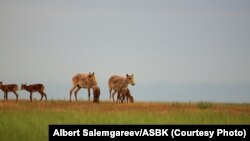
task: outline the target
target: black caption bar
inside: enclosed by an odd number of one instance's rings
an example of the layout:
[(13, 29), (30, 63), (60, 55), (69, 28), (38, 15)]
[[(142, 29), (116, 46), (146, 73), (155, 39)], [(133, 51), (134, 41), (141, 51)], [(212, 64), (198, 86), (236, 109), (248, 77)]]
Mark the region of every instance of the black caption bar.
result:
[(161, 138), (170, 140), (193, 139), (197, 138), (198, 139), (208, 140), (229, 139), (235, 139), (238, 141), (243, 140), (245, 141), (250, 139), (250, 125), (49, 125), (49, 141), (64, 140), (83, 140), (89, 138), (95, 139), (95, 138), (99, 139), (103, 138), (104, 139), (116, 139), (121, 140), (119, 139), (140, 138), (144, 138), (144, 139), (149, 137), (153, 139), (154, 138), (159, 139)]

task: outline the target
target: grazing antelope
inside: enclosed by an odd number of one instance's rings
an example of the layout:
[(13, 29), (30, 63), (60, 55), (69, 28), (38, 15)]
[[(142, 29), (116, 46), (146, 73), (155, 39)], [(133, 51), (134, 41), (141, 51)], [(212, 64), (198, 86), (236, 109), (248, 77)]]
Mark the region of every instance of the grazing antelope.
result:
[(88, 90), (88, 100), (90, 100), (90, 90), (93, 86), (97, 86), (97, 82), (94, 72), (92, 73), (87, 74), (83, 73), (79, 73), (73, 76), (72, 81), (73, 86), (72, 87), (70, 91), (70, 103), (71, 101), (71, 96), (73, 92), (74, 91), (76, 102), (77, 100), (77, 95), (78, 91), (82, 88), (84, 88)]
[[(112, 97), (114, 103), (114, 95), (120, 90), (128, 88), (128, 86), (130, 83), (133, 87), (135, 84), (133, 74), (131, 75), (126, 74), (126, 77), (115, 75), (111, 76), (109, 79), (108, 83), (109, 87), (110, 99), (111, 101), (111, 92), (112, 94)], [(113, 91), (114, 89), (113, 93), (112, 93), (112, 89)]]
[(126, 97), (127, 104), (128, 102), (133, 103), (134, 101), (133, 96), (131, 94), (129, 89), (128, 88), (126, 89), (122, 89), (118, 91), (117, 99), (119, 103), (120, 101), (122, 104)]
[(100, 92), (100, 88), (98, 86), (94, 86), (92, 87), (93, 89), (93, 102), (95, 103), (99, 103)]
[(18, 101), (18, 92), (17, 94), (18, 89), (18, 85), (14, 84), (9, 84), (3, 85), (3, 83), (1, 80), (0, 84), (0, 88), (4, 93), (4, 100), (8, 101), (8, 92), (13, 92), (16, 96), (16, 101)]
[(42, 84), (32, 84), (30, 85), (24, 84), (21, 85), (21, 90), (25, 90), (29, 92), (30, 94), (30, 102), (32, 102), (32, 96), (33, 92), (39, 92), (41, 96), (40, 102), (42, 100), (45, 95), (46, 102), (47, 100), (47, 96), (45, 92), (44, 91), (44, 85)]

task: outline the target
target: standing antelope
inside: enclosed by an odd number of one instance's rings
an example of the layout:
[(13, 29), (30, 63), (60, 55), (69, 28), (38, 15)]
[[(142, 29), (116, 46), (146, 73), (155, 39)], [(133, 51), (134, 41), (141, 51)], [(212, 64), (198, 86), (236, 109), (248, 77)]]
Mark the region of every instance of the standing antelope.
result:
[(127, 104), (129, 102), (133, 103), (134, 101), (133, 96), (132, 96), (130, 91), (127, 87), (126, 89), (122, 89), (118, 91), (117, 99), (119, 103), (120, 101), (122, 104), (126, 97)]
[(72, 87), (70, 91), (70, 103), (71, 101), (71, 96), (74, 90), (74, 92), (76, 101), (77, 101), (77, 95), (78, 91), (82, 88), (84, 88), (88, 90), (88, 100), (90, 100), (90, 90), (93, 86), (97, 86), (97, 82), (96, 78), (94, 74), (94, 72), (92, 73), (87, 74), (83, 73), (79, 73), (73, 76), (72, 81), (73, 86)]
[[(111, 101), (111, 92), (112, 94), (112, 98), (114, 103), (114, 95), (119, 91), (123, 89), (127, 89), (129, 84), (131, 84), (133, 87), (135, 84), (133, 74), (131, 75), (126, 74), (126, 77), (115, 75), (111, 76), (109, 79), (108, 83), (109, 87), (110, 99)], [(113, 94), (112, 91), (112, 90), (114, 90)]]
[(14, 84), (9, 84), (3, 85), (2, 80), (0, 83), (0, 88), (4, 93), (4, 100), (8, 101), (8, 92), (13, 92), (16, 96), (16, 101), (18, 101), (18, 95), (17, 91), (18, 89), (18, 85)]
[(21, 90), (25, 90), (29, 92), (30, 92), (30, 102), (32, 102), (32, 93), (35, 92), (39, 92), (41, 96), (40, 102), (42, 100), (45, 95), (46, 102), (47, 100), (47, 96), (45, 92), (44, 91), (44, 85), (42, 84), (32, 84), (30, 85), (24, 84), (21, 85)]
[(99, 103), (100, 92), (100, 88), (98, 86), (94, 86), (92, 87), (93, 89), (93, 102), (95, 103)]

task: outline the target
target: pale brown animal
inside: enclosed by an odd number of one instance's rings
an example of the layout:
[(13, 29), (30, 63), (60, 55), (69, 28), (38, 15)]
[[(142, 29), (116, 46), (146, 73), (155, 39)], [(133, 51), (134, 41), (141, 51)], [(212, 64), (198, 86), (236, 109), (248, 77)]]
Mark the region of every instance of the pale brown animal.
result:
[(98, 86), (94, 86), (92, 87), (93, 89), (93, 102), (95, 103), (99, 103), (100, 92), (100, 88)]
[(45, 92), (44, 91), (45, 88), (43, 84), (32, 84), (30, 85), (24, 84), (21, 85), (21, 90), (25, 90), (29, 92), (30, 94), (30, 102), (32, 102), (32, 96), (33, 92), (39, 92), (41, 96), (41, 98), (40, 100), (41, 102), (44, 96), (47, 102), (47, 96)]
[[(108, 82), (110, 95), (110, 101), (111, 99), (111, 93), (112, 95), (113, 103), (114, 101), (114, 95), (120, 90), (128, 88), (128, 86), (130, 83), (133, 87), (135, 84), (134, 80), (134, 76), (133, 74), (131, 75), (126, 74), (126, 77), (115, 75), (114, 75), (110, 77)], [(113, 92), (112, 94), (112, 90), (114, 90)]]
[(71, 96), (73, 92), (74, 91), (76, 102), (77, 100), (77, 95), (78, 91), (82, 88), (84, 88), (88, 90), (88, 100), (90, 100), (90, 90), (93, 86), (97, 86), (97, 82), (94, 72), (92, 73), (87, 74), (83, 73), (79, 73), (73, 76), (72, 81), (73, 86), (72, 87), (70, 91), (70, 103), (71, 101)]
[(0, 84), (0, 88), (4, 93), (4, 102), (5, 100), (8, 101), (8, 92), (13, 92), (16, 96), (16, 101), (18, 101), (18, 92), (17, 94), (18, 89), (18, 85), (14, 84), (6, 84), (5, 86), (1, 80)]
[(130, 90), (128, 88), (126, 89), (122, 89), (118, 91), (117, 99), (119, 103), (120, 101), (122, 104), (126, 97), (126, 102), (129, 103), (127, 102), (133, 103), (134, 102), (134, 98), (133, 97), (131, 94)]

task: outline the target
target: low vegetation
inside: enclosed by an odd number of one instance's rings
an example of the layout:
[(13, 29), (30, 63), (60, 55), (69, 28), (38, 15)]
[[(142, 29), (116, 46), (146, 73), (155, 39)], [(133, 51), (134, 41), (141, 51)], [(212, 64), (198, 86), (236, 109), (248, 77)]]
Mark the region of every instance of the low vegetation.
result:
[(35, 100), (32, 103), (27, 100), (21, 100), (17, 102), (13, 101), (2, 101), (0, 103), (0, 141), (14, 140), (37, 141), (48, 140), (48, 125), (51, 124), (250, 124), (250, 104), (211, 103), (209, 102), (187, 103), (183, 103), (175, 102), (171, 103), (157, 102), (146, 102), (124, 103), (115, 103), (108, 101), (100, 101), (100, 103), (94, 103), (91, 101), (82, 101), (74, 102), (53, 100), (47, 101), (49, 102)]

